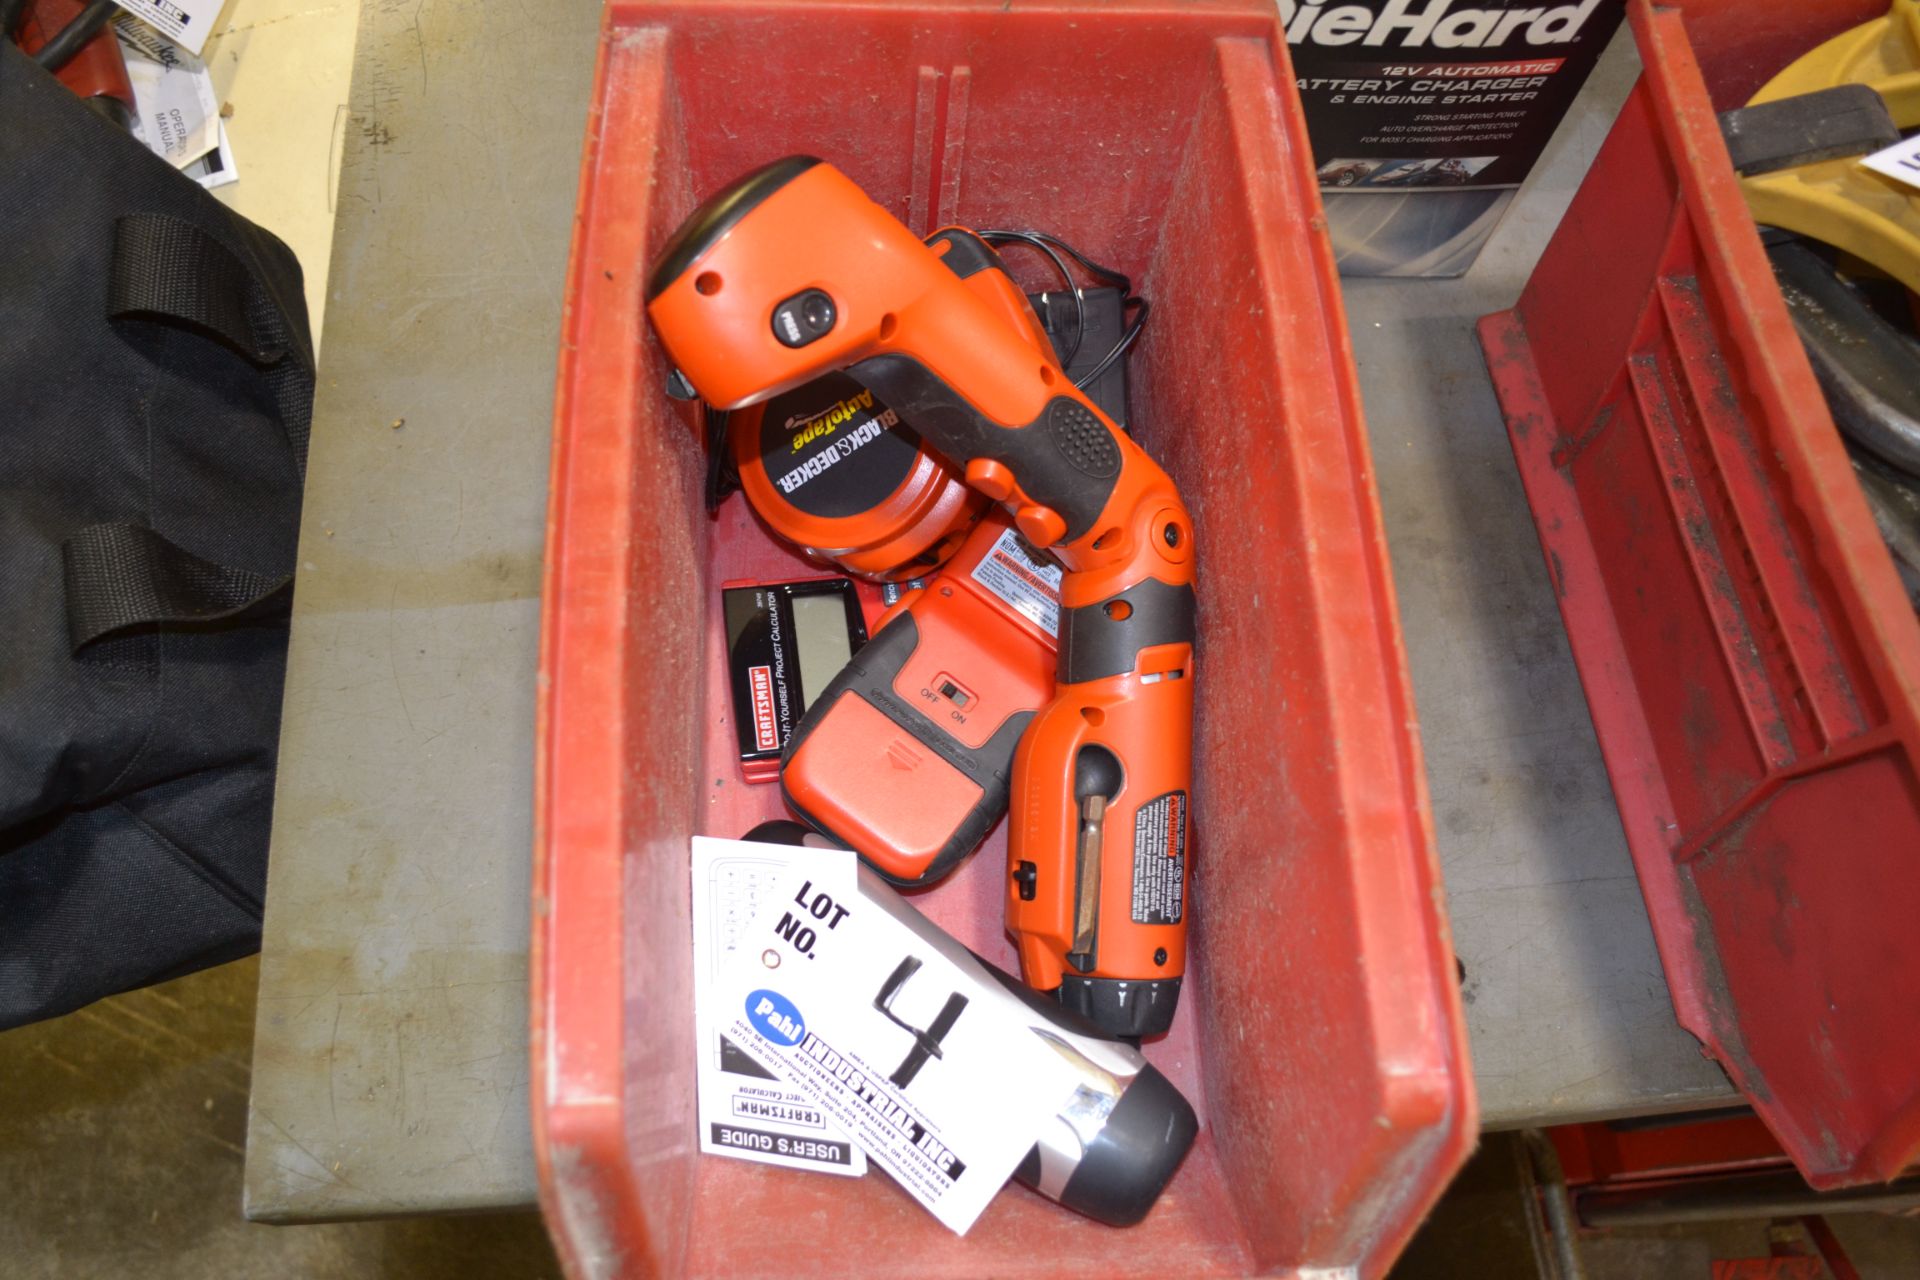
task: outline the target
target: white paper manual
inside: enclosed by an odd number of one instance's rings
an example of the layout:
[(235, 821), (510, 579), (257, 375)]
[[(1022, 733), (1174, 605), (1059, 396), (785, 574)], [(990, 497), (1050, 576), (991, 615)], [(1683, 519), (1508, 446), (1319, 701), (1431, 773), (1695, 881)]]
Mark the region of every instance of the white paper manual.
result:
[(116, 0), (122, 9), (143, 19), (175, 43), (197, 57), (202, 52), (225, 0)]
[(841, 1124), (869, 1156), (954, 1232), (967, 1231), (1034, 1145), (1035, 1138), (1072, 1096), (1079, 1081), (1065, 1060), (936, 946), (863, 892), (856, 860), (851, 852), (808, 849), (787, 873), (735, 952), (729, 979), (719, 984), (715, 1019), (730, 1038)]
[(1873, 170), (1920, 190), (1920, 133), (1915, 135), (1864, 158), (1862, 163)]
[(817, 856), (818, 850), (699, 838), (694, 839), (692, 864), (695, 977), (699, 1143), (702, 1152), (850, 1176), (866, 1173), (866, 1157), (820, 1107), (770, 1073), (718, 1032), (714, 1024), (713, 988), (739, 941), (792, 862)]
[(218, 148), (221, 138), (218, 100), (207, 71), (198, 58), (182, 51), (137, 22), (122, 16), (115, 21), (115, 33), (121, 44), (135, 99), (134, 132), (150, 149), (182, 170)]
[(234, 157), (223, 122), (218, 129), (218, 146), (181, 171), (196, 181), (204, 188), (211, 189), (237, 182), (239, 177)]

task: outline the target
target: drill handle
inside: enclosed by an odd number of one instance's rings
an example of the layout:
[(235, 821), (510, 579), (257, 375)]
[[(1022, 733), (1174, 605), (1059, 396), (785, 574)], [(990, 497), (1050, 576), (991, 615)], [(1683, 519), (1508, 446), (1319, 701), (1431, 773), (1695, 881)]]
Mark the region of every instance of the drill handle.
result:
[(1176, 503), (1171, 483), (1157, 465), (1069, 379), (1025, 297), (993, 248), (965, 228), (948, 227), (926, 240), (947, 278), (944, 285), (927, 289), (879, 326), (877, 346), (846, 369), (947, 457), (965, 468), (969, 484), (1008, 506), (1023, 534), (1038, 545), (1054, 547), (1069, 570), (1119, 564), (1132, 550), (1102, 536), (1110, 527), (1128, 524), (1138, 496), (1147, 489)]
[[(939, 451), (966, 468), (970, 484), (1009, 505), (1023, 533), (1042, 546), (1079, 542), (1094, 528), (1114, 492), (1122, 461), (1114, 430), (1082, 396), (1062, 392), (1048, 399), (1032, 422), (1006, 427), (988, 417), (920, 359), (901, 351), (888, 351), (856, 362), (846, 370)], [(1058, 384), (1070, 388), (1063, 372), (1057, 374)]]

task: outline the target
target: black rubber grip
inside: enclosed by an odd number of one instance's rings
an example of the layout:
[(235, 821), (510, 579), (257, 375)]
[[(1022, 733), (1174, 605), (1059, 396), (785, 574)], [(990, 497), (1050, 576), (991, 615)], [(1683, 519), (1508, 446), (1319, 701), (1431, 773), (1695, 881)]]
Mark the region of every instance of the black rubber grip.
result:
[(1022, 490), (1033, 500), (1059, 513), (1066, 525), (1063, 541), (1072, 542), (1089, 532), (1112, 494), (1121, 466), (1121, 451), (1112, 430), (1076, 400), (1062, 395), (1051, 399), (1032, 423), (1005, 427), (979, 412), (965, 397), (914, 357), (891, 352), (858, 362), (845, 370), (944, 455), (959, 463), (985, 457), (1009, 468)]
[(662, 249), (646, 283), (645, 300), (651, 302), (756, 207), (795, 178), (821, 163), (820, 159), (802, 154), (779, 159), (747, 174), (707, 198), (679, 226)]
[(1868, 84), (1850, 83), (1720, 113), (1719, 124), (1736, 172), (1748, 177), (1836, 158), (1865, 155), (1900, 141), (1901, 133), (1883, 96)]
[(1180, 991), (1181, 979), (1132, 980), (1088, 977), (1068, 974), (1055, 994), (1063, 1006), (1102, 1029), (1103, 1034), (1134, 1039), (1163, 1034), (1170, 1030)]
[(983, 270), (991, 268), (1005, 271), (1004, 264), (995, 250), (979, 237), (961, 228), (948, 228), (928, 237), (924, 243), (938, 252), (942, 262), (958, 278), (965, 279)]
[(1136, 668), (1138, 653), (1145, 647), (1175, 643), (1193, 644), (1195, 636), (1195, 597), (1190, 585), (1173, 586), (1150, 577), (1099, 604), (1062, 610), (1059, 653), (1058, 678), (1062, 684), (1076, 684), (1130, 672)]
[(789, 806), (817, 829), (845, 846), (852, 843), (798, 803), (786, 786), (786, 768), (795, 753), (844, 695), (862, 699), (981, 788), (981, 796), (919, 878), (900, 878), (875, 865), (873, 869), (893, 884), (908, 887), (930, 884), (945, 876), (982, 842), (1008, 808), (1014, 751), (1034, 712), (1013, 714), (979, 749), (968, 748), (895, 692), (893, 683), (921, 641), (911, 610), (903, 610), (856, 653), (809, 707), (783, 749), (782, 794)]

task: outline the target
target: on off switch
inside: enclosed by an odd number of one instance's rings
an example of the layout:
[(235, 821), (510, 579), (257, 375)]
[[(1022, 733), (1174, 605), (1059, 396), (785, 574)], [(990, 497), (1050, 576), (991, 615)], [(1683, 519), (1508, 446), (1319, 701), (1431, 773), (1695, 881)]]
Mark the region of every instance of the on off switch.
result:
[(977, 457), (966, 463), (965, 478), (971, 487), (997, 501), (1003, 501), (1012, 495), (1015, 485), (1014, 477), (1009, 469), (1001, 463), (989, 458)]
[(1021, 860), (1011, 874), (1019, 899), (1023, 901), (1034, 901), (1037, 896), (1037, 864), (1029, 860)]
[(1020, 508), (1015, 514), (1015, 523), (1019, 530), (1030, 542), (1039, 547), (1051, 547), (1059, 543), (1064, 536), (1066, 527), (1064, 518), (1050, 508), (1039, 505), (1027, 505)]

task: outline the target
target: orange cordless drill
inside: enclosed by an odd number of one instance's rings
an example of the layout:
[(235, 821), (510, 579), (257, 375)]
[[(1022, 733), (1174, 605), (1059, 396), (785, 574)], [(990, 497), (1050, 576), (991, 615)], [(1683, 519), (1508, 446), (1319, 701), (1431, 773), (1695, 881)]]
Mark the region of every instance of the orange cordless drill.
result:
[(1026, 980), (1115, 1035), (1155, 1035), (1170, 1026), (1184, 964), (1189, 851), (1195, 552), (1191, 520), (1169, 476), (1067, 379), (1023, 296), (986, 242), (960, 227), (920, 240), (830, 164), (797, 155), (747, 174), (704, 202), (671, 236), (647, 282), (647, 310), (681, 377), (714, 407), (739, 409), (839, 368), (865, 386), (964, 472), (970, 486), (1007, 505), (1023, 535), (1053, 552), (1065, 568), (1056, 691), (1022, 737), (1013, 764), (1007, 915)]

